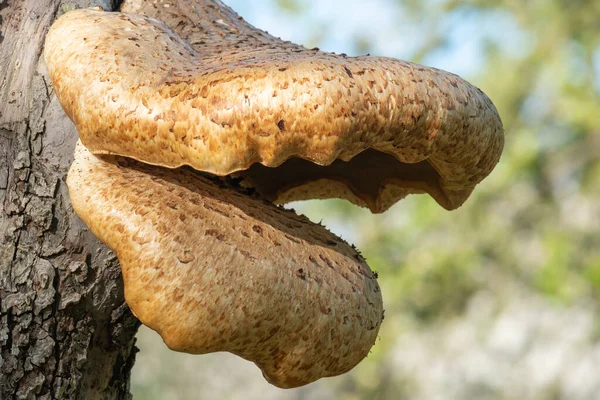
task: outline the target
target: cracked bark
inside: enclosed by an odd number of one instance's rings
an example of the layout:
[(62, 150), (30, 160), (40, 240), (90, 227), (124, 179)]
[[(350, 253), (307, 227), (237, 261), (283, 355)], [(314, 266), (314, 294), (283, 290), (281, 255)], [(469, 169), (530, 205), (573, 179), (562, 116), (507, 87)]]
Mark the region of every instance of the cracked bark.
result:
[(72, 211), (65, 181), (77, 135), (75, 128), (65, 115), (53, 93), (41, 55), (46, 32), (56, 18), (71, 8), (101, 5), (106, 9), (117, 9), (117, 0), (92, 1), (88, 0), (0, 0), (0, 399), (60, 398), (65, 399), (111, 399), (130, 398), (129, 379), (135, 356), (134, 337), (139, 325), (124, 301), (121, 274), (116, 257), (95, 238)]

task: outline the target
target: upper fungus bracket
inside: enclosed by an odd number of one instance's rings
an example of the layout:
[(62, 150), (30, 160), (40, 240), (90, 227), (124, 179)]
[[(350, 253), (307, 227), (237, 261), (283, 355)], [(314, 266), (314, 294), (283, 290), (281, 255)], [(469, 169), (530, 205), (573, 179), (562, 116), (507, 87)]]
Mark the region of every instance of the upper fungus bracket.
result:
[[(481, 91), (455, 75), (403, 61), (379, 57), (350, 57), (311, 50), (275, 38), (243, 21), (232, 10), (216, 1), (150, 1), (133, 0), (123, 3), (124, 14), (82, 10), (70, 12), (58, 20), (49, 33), (45, 55), (59, 100), (79, 130), (81, 140), (92, 153), (125, 155), (147, 163), (171, 167), (186, 165), (216, 175), (238, 174), (245, 186), (253, 187), (277, 203), (310, 198), (341, 197), (380, 213), (409, 193), (428, 193), (447, 210), (459, 207), (499, 160), (503, 145), (503, 127), (494, 105)], [(281, 170), (291, 171), (296, 160), (306, 160), (314, 171), (263, 192), (261, 188), (281, 176)], [(358, 175), (376, 160), (385, 160), (385, 173), (372, 172), (368, 179), (375, 183), (365, 186)], [(369, 164), (359, 164), (357, 154), (370, 150)]]

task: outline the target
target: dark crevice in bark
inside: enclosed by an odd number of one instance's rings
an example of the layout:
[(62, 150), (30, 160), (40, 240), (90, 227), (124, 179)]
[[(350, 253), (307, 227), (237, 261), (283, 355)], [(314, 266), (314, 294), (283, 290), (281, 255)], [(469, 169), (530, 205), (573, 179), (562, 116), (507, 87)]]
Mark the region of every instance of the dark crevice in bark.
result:
[[(55, 295), (54, 302), (52, 305), (52, 316), (56, 319), (58, 312), (58, 307), (60, 303), (61, 298), (59, 284), (59, 274), (57, 273), (54, 278), (53, 282), (53, 286), (55, 290)], [(49, 387), (49, 390), (53, 398), (57, 398), (56, 387), (55, 388), (56, 380), (58, 373), (58, 368), (55, 368), (53, 372)], [(56, 360), (60, 360), (60, 344), (59, 340), (55, 340), (54, 351), (54, 356)], [(52, 338), (58, 338), (59, 332), (58, 327), (58, 323), (55, 323)]]

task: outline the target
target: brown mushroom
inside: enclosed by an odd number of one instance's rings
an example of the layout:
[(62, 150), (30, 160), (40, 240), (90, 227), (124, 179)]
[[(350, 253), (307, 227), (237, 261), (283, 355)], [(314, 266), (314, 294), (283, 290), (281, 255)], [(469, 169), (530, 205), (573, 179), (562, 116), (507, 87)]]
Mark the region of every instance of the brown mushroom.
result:
[[(323, 228), (244, 191), (243, 187), (255, 189), (263, 198), (280, 203), (299, 199), (341, 197), (380, 213), (408, 194), (426, 192), (447, 209), (459, 207), (497, 162), (504, 143), (501, 122), (490, 100), (479, 90), (453, 74), (397, 60), (374, 57), (353, 58), (310, 50), (275, 38), (247, 24), (217, 0), (125, 0), (121, 14), (82, 9), (65, 14), (53, 25), (46, 40), (45, 57), (56, 94), (66, 112), (76, 125), (81, 138), (68, 179), (73, 208), (96, 235), (115, 251), (122, 265), (127, 303), (141, 321), (158, 332), (172, 349), (194, 353), (229, 351), (256, 363), (270, 382), (281, 387), (294, 387), (348, 371), (366, 356), (376, 337), (383, 317), (381, 295), (373, 273), (355, 250)], [(242, 187), (225, 187), (219, 175), (231, 175)]]
[(338, 375), (350, 370), (366, 356), (376, 339), (383, 316), (381, 293), (375, 277), (361, 256), (349, 245), (323, 228), (294, 213), (230, 188), (225, 188), (187, 168), (173, 170), (147, 165), (122, 157), (93, 155), (79, 143), (67, 181), (73, 207), (95, 235), (117, 254), (122, 268), (126, 300), (132, 311), (144, 324), (157, 331), (171, 349), (194, 354), (227, 351), (254, 362), (269, 382), (280, 387), (296, 387), (324, 377)]
[(124, 155), (151, 164), (172, 167), (185, 165), (220, 176), (238, 172), (245, 186), (254, 187), (266, 197), (278, 203), (311, 198), (341, 197), (380, 213), (409, 193), (428, 193), (447, 210), (459, 207), (498, 161), (503, 145), (502, 124), (491, 101), (478, 89), (453, 74), (389, 58), (371, 57), (347, 57), (311, 50), (275, 38), (248, 25), (220, 2), (156, 1), (127, 1), (122, 10), (141, 12), (168, 22), (177, 33), (161, 22), (142, 15), (109, 13), (87, 10), (74, 11), (60, 18), (49, 33), (45, 55), (57, 94), (66, 111), (77, 126), (84, 145), (94, 153)]

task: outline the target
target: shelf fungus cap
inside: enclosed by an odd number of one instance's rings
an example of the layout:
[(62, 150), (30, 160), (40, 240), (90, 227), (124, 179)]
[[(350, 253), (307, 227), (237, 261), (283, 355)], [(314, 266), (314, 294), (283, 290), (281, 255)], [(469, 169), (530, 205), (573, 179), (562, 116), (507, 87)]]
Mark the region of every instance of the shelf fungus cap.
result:
[(236, 174), (244, 186), (253, 187), (265, 197), (277, 203), (314, 198), (341, 197), (380, 213), (410, 193), (428, 193), (446, 209), (458, 208), (498, 162), (504, 141), (502, 124), (494, 105), (482, 91), (453, 74), (394, 59), (368, 56), (350, 57), (311, 50), (273, 37), (247, 24), (219, 1), (126, 1), (122, 10), (141, 14), (113, 13), (90, 10), (76, 10), (63, 15), (50, 30), (45, 47), (45, 57), (57, 96), (66, 112), (76, 125), (83, 143), (92, 153), (123, 155), (151, 164), (169, 167), (187, 166), (217, 175)]
[(382, 299), (375, 275), (354, 248), (323, 228), (292, 212), (232, 188), (226, 188), (188, 168), (168, 169), (140, 163), (123, 157), (94, 155), (78, 142), (67, 181), (73, 208), (95, 235), (117, 254), (122, 268), (126, 301), (133, 312), (144, 324), (157, 331), (171, 349), (188, 353), (231, 352), (255, 363), (270, 383), (285, 388), (301, 386), (321, 378), (345, 373), (365, 358), (376, 339), (383, 316)]

